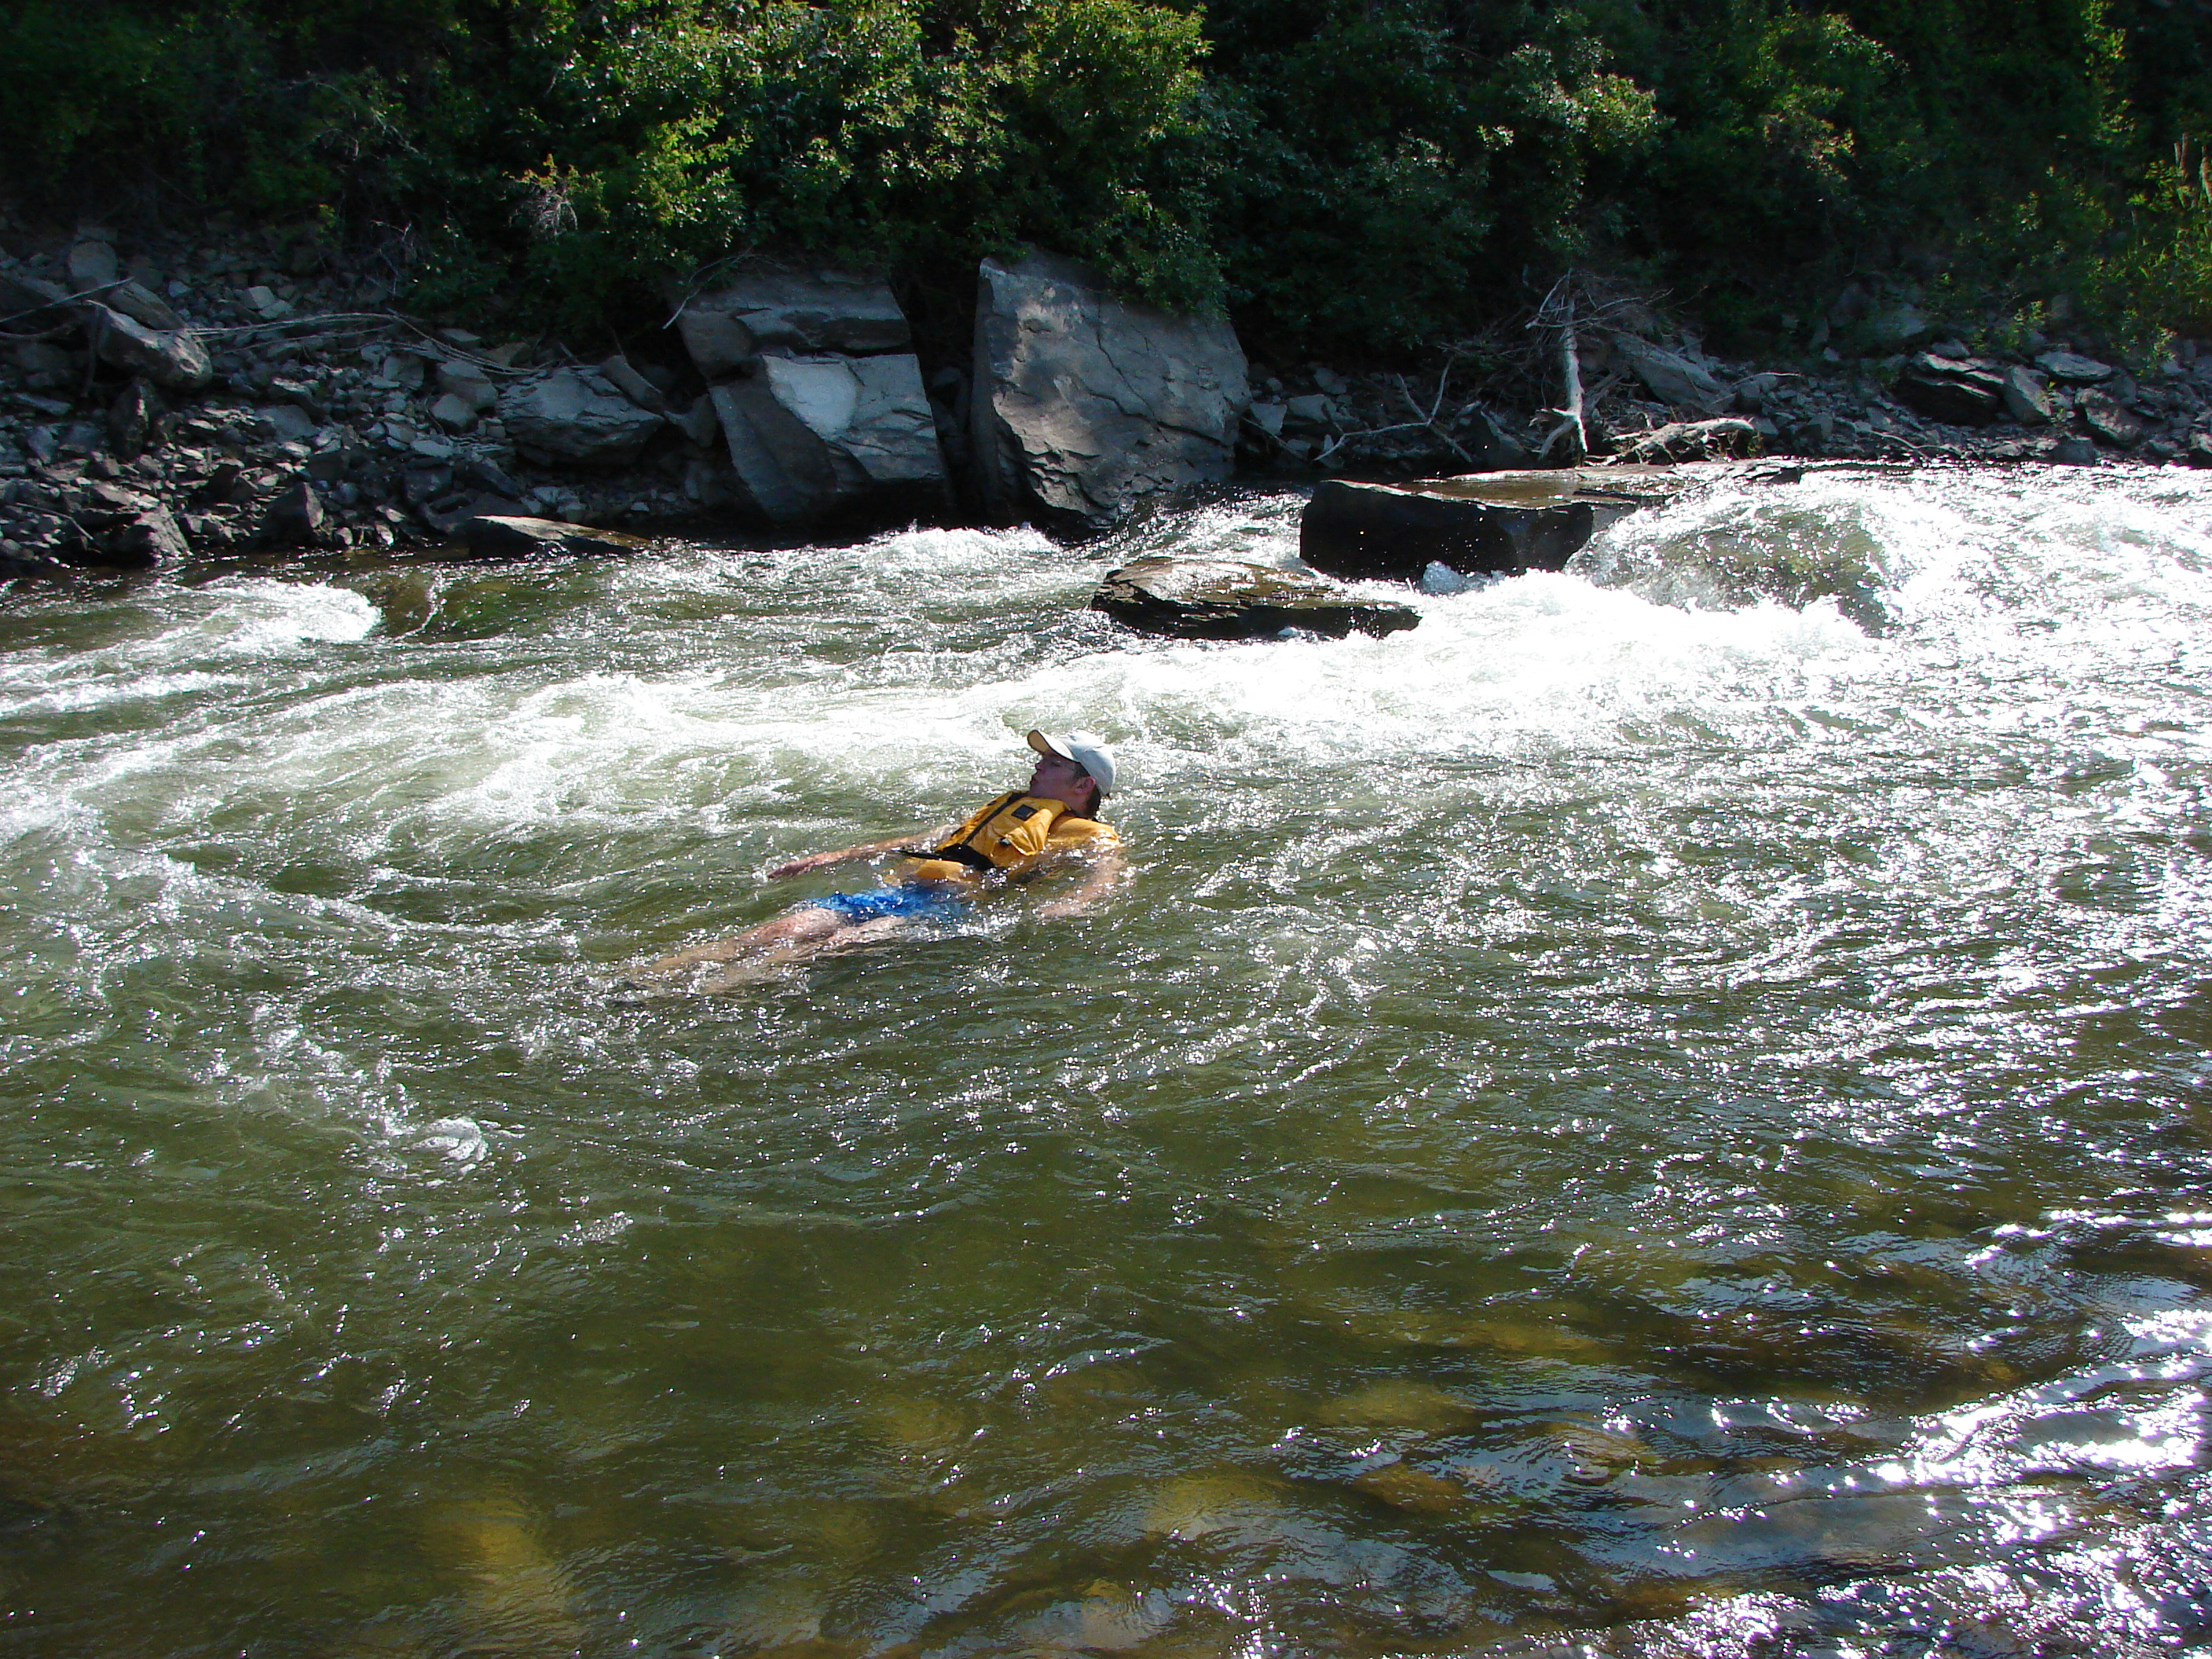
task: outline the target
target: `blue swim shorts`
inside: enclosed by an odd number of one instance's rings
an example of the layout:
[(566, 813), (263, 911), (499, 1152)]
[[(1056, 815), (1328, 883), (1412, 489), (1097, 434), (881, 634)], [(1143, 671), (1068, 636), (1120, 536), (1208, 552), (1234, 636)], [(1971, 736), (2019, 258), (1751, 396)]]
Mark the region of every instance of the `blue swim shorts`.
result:
[(903, 884), (858, 894), (834, 894), (805, 902), (806, 907), (830, 909), (848, 922), (857, 924), (887, 918), (952, 920), (964, 907), (965, 896), (955, 890), (940, 886)]

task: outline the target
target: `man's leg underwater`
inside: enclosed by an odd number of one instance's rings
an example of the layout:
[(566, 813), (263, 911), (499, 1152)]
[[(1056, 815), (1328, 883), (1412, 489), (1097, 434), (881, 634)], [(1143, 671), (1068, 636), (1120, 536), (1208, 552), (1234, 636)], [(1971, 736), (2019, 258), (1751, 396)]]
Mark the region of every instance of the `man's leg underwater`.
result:
[(670, 954), (627, 973), (623, 981), (633, 987), (644, 988), (682, 982), (701, 967), (755, 957), (789, 946), (822, 944), (854, 926), (835, 910), (804, 904), (731, 938), (703, 943)]
[(769, 978), (792, 966), (896, 931), (908, 925), (908, 918), (893, 915), (854, 923), (836, 910), (804, 905), (731, 938), (688, 947), (623, 975), (622, 984), (629, 989), (714, 991)]

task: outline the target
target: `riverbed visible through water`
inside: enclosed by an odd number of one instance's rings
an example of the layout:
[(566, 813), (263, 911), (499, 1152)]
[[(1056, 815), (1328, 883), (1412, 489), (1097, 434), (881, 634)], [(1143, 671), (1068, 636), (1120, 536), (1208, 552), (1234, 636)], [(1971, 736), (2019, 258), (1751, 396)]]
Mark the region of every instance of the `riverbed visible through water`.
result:
[[(1291, 556), (1299, 501), (1266, 494), (1192, 509), (1073, 550), (1024, 531), (915, 530), (835, 549), (661, 548), (626, 560), (250, 568), (0, 599), (0, 1655), (523, 1656), (1404, 1655), (1559, 1651), (1982, 1653), (2179, 1650), (2212, 1635), (2212, 481), (2171, 471), (1818, 473), (1793, 486), (1710, 483), (1611, 529), (1567, 569), (1413, 595), (1421, 626), (1383, 640), (1146, 641), (1083, 609), (1106, 565), (1144, 550)], [(1024, 730), (1090, 727), (1118, 748), (1132, 884), (1095, 915), (1042, 920), (1033, 890), (725, 998), (611, 995), (623, 968), (855, 881), (761, 879), (781, 860), (951, 818), (1025, 776)]]

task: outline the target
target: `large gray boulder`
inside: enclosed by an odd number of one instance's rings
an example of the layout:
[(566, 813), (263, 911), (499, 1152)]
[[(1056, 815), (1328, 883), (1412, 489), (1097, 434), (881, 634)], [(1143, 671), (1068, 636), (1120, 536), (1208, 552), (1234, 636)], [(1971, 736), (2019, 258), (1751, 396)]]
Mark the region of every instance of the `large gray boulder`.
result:
[(710, 410), (696, 407), (684, 416), (686, 433), (704, 443), (718, 424), (731, 459), (740, 504), (781, 526), (794, 526), (829, 519), (937, 514), (948, 504), (948, 477), (933, 411), (911, 344), (911, 331), (890, 289), (880, 279), (818, 270), (750, 273), (726, 288), (686, 300), (678, 320), (693, 361), (710, 384)]
[(757, 273), (721, 289), (690, 297), (678, 312), (678, 325), (693, 361), (710, 383), (736, 376), (760, 355), (773, 352), (797, 355), (836, 354), (863, 356), (905, 351), (912, 343), (908, 324), (887, 284), (878, 279), (831, 271)]
[(1052, 256), (1035, 255), (1013, 264), (987, 258), (981, 266), (970, 416), (973, 459), (979, 494), (987, 513), (1002, 522), (1032, 518), (1080, 526), (1108, 523), (1146, 499), (1183, 485), (1226, 479), (1233, 471), (1237, 424), (1249, 400), (1246, 358), (1227, 320), (1177, 316), (1109, 296), (1094, 271)]
[(661, 416), (636, 405), (598, 368), (563, 368), (507, 386), (498, 393), (498, 412), (516, 446), (551, 459), (605, 466), (626, 465), (665, 422)]
[(864, 508), (878, 514), (903, 504), (919, 512), (942, 505), (946, 477), (930, 403), (914, 355), (762, 356), (745, 377), (715, 386), (711, 395), (742, 495), (757, 511), (780, 524), (798, 524)]

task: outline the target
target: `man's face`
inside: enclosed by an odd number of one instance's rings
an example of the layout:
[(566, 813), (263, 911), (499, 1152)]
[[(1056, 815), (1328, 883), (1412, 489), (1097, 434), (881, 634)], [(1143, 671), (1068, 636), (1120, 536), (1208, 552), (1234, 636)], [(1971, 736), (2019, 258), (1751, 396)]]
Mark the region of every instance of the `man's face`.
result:
[(1084, 798), (1090, 779), (1087, 771), (1072, 761), (1050, 754), (1040, 757), (1034, 769), (1027, 793), (1062, 799), (1073, 806)]

